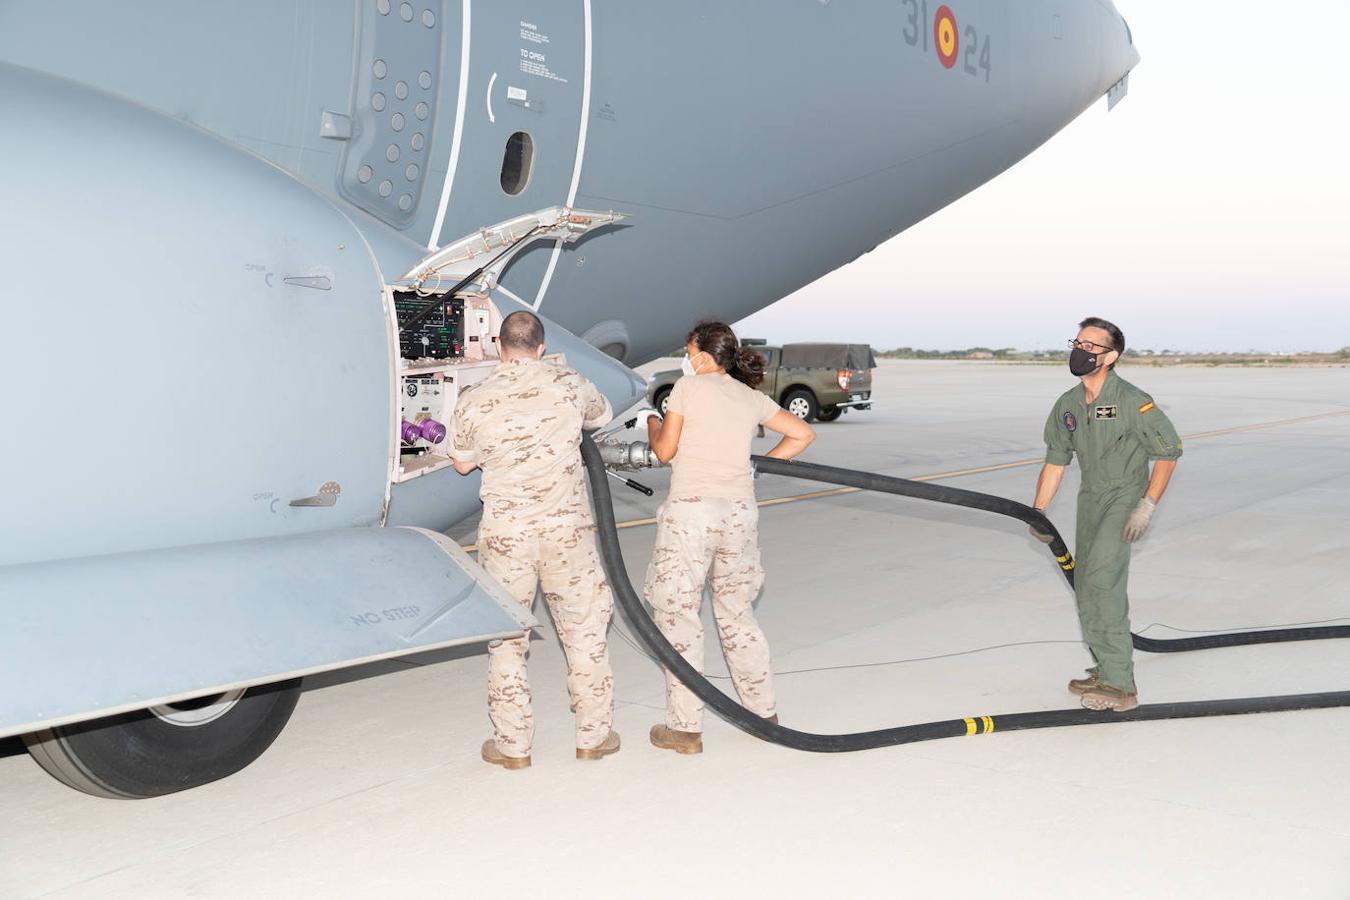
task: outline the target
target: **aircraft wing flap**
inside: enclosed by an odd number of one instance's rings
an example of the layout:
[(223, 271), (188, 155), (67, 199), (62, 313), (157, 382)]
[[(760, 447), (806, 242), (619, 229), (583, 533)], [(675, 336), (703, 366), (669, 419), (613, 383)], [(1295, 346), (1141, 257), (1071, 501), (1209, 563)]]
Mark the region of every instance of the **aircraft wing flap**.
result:
[(426, 650), (522, 634), (538, 623), (455, 544), (444, 536), (414, 528), (369, 528), (188, 547), (0, 568), (0, 609), (7, 623), (0, 636), (0, 737)]

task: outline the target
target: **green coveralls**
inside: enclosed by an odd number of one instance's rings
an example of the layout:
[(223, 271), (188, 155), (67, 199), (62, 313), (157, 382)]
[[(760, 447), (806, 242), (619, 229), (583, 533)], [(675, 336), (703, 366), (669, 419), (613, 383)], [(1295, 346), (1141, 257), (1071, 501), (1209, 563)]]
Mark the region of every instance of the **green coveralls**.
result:
[(1182, 455), (1182, 444), (1170, 420), (1154, 405), (1150, 396), (1111, 372), (1107, 376), (1101, 395), (1088, 405), (1083, 385), (1076, 385), (1058, 399), (1045, 425), (1048, 464), (1067, 466), (1076, 452), (1083, 475), (1077, 506), (1075, 590), (1082, 634), (1095, 660), (1099, 677), (1105, 684), (1130, 692), (1135, 692), (1127, 592), (1130, 545), (1122, 539), (1125, 522), (1148, 488), (1150, 459), (1176, 460)]

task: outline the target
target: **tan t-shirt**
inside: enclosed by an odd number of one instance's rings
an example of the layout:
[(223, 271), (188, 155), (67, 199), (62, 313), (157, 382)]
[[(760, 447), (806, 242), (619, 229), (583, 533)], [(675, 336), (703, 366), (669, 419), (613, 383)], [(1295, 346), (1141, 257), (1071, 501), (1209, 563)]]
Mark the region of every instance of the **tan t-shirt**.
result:
[(670, 497), (752, 498), (754, 494), (750, 457), (752, 434), (756, 427), (772, 418), (781, 409), (773, 399), (723, 373), (681, 377), (673, 386), (667, 412), (681, 415), (684, 419), (676, 454), (672, 461)]

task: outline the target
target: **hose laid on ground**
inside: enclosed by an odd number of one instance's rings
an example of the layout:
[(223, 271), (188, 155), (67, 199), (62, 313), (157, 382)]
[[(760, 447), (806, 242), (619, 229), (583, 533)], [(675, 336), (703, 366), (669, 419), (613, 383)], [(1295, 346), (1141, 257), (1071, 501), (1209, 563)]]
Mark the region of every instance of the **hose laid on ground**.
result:
[(1259, 644), (1344, 638), (1350, 638), (1350, 626), (1318, 626), (1307, 627), (1235, 632), (1186, 638), (1168, 639), (1148, 638), (1132, 632), (1132, 643), (1135, 648), (1150, 653), (1170, 653)]
[[(1127, 713), (1070, 709), (988, 716), (983, 715), (848, 734), (829, 735), (798, 731), (758, 717), (710, 683), (703, 675), (692, 668), (661, 633), (629, 580), (623, 558), (604, 461), (596, 444), (587, 435), (581, 445), (596, 520), (602, 562), (615, 597), (635, 633), (655, 657), (711, 709), (746, 732), (773, 743), (811, 752), (848, 752), (942, 738), (1039, 728), (1178, 718), (1189, 718), (1350, 706), (1350, 691), (1142, 705)], [(1061, 536), (1044, 515), (1023, 504), (981, 493), (840, 468), (754, 457), (759, 472), (798, 477), (980, 509), (1017, 518), (1054, 537), (1049, 546), (1067, 579), (1072, 585), (1074, 562)], [(1313, 639), (1304, 633), (1338, 631), (1337, 627), (1237, 633), (1171, 641), (1134, 638), (1138, 641), (1168, 645), (1223, 638), (1229, 641), (1211, 646)], [(1271, 637), (1282, 633), (1298, 635), (1284, 638)], [(1346, 636), (1341, 634), (1322, 634), (1324, 638)]]
[[(759, 472), (833, 484), (927, 500), (991, 512), (1015, 518), (1035, 527), (1043, 534), (1050, 534), (1054, 540), (1048, 545), (1070, 587), (1074, 585), (1075, 563), (1058, 531), (1044, 514), (1016, 501), (977, 492), (819, 464), (781, 460), (758, 456), (752, 458)], [(1132, 633), (1134, 648), (1151, 653), (1181, 652), (1256, 644), (1343, 638), (1350, 638), (1350, 626), (1342, 625), (1244, 631), (1174, 639), (1149, 638)]]

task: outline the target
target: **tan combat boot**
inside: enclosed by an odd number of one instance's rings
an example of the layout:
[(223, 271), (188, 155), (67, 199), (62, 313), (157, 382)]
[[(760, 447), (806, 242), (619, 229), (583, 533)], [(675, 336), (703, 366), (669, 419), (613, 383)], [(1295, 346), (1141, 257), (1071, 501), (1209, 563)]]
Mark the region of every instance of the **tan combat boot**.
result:
[(1087, 669), (1087, 677), (1068, 681), (1068, 688), (1071, 693), (1081, 696), (1087, 692), (1101, 686), (1102, 682), (1096, 668)]
[(577, 760), (596, 760), (618, 752), (620, 748), (620, 736), (611, 729), (604, 741), (599, 746), (592, 748), (576, 748), (576, 756)]
[(656, 725), (651, 728), (649, 736), (652, 745), (661, 749), (669, 749), (683, 755), (700, 754), (703, 749), (701, 732), (687, 732), (675, 730), (663, 725)]
[(1104, 684), (1098, 686), (1083, 692), (1081, 701), (1084, 708), (1100, 711), (1124, 712), (1135, 709), (1138, 705), (1137, 692), (1129, 692)]
[(528, 768), (531, 764), (531, 756), (517, 757), (511, 757), (502, 753), (493, 739), (489, 739), (482, 744), (481, 757), (486, 762), (510, 770)]

